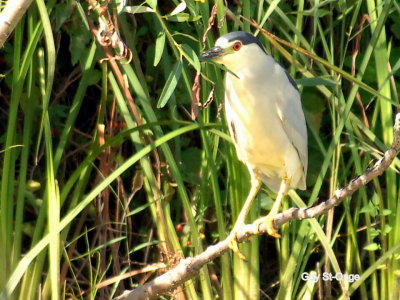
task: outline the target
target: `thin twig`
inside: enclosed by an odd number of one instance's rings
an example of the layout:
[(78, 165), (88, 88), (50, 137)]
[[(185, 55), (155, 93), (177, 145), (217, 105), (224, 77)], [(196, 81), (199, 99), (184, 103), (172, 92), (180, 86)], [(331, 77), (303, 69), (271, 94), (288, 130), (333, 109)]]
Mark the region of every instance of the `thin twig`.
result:
[[(394, 140), (391, 147), (386, 151), (381, 159), (377, 161), (373, 167), (368, 169), (361, 175), (353, 180), (345, 187), (336, 191), (334, 196), (316, 206), (308, 208), (291, 208), (277, 215), (274, 219), (274, 224), (277, 229), (284, 224), (293, 220), (300, 220), (308, 218), (314, 218), (323, 214), (333, 207), (338, 205), (347, 197), (351, 196), (354, 192), (363, 187), (374, 178), (380, 175), (388, 168), (400, 151), (400, 114), (397, 114), (395, 119), (394, 132)], [(213, 260), (229, 250), (227, 238), (217, 244), (209, 247), (202, 253), (194, 257), (189, 257), (182, 259), (179, 264), (167, 272), (138, 288), (131, 291), (126, 291), (116, 299), (132, 300), (147, 299), (155, 299), (157, 296), (171, 291), (188, 280), (198, 275), (201, 268)], [(245, 225), (238, 234), (237, 238), (238, 242), (243, 242), (253, 235), (256, 230), (256, 220), (254, 223)], [(266, 232), (266, 228), (263, 224), (258, 228), (261, 234)]]

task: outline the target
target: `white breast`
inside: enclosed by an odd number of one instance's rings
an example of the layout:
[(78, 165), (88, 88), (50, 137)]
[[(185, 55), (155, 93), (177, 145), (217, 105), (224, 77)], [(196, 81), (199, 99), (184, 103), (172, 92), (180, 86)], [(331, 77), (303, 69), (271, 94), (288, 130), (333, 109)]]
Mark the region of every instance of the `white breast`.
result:
[(274, 191), (278, 190), (282, 178), (286, 176), (291, 178), (291, 187), (305, 189), (306, 162), (302, 162), (298, 150), (289, 136), (284, 125), (285, 111), (289, 111), (291, 115), (294, 113), (299, 114), (299, 106), (301, 115), (300, 134), (306, 139), (305, 123), (298, 92), (290, 84), (288, 89), (288, 79), (283, 69), (268, 56), (265, 56), (269, 67), (264, 71), (265, 77), (256, 79), (252, 77), (254, 73), (260, 74), (260, 72), (237, 72), (236, 74), (239, 78), (231, 74), (226, 74), (225, 101), (226, 115), (231, 134), (234, 140), (238, 158), (253, 170), (257, 170), (261, 173), (263, 181)]

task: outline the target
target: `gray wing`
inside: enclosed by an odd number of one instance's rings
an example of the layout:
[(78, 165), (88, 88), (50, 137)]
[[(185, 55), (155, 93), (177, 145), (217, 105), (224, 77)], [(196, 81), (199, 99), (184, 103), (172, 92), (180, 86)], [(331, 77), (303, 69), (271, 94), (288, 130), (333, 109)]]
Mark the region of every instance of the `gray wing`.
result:
[(289, 86), (291, 87), (285, 91), (285, 94), (282, 100), (277, 102), (278, 114), (282, 122), (284, 130), (295, 148), (296, 149), (303, 167), (304, 173), (304, 180), (307, 173), (308, 158), (307, 137), (307, 131), (305, 119), (303, 110), (301, 104), (300, 96), (297, 90), (293, 86)]

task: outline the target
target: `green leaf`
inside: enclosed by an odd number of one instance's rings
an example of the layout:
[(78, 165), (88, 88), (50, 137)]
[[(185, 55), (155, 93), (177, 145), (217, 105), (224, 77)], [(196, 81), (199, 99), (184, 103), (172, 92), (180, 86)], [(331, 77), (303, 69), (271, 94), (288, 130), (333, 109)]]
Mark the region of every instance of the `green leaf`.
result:
[(85, 58), (87, 52), (88, 54), (89, 44), (89, 43), (92, 37), (90, 32), (85, 30), (82, 30), (82, 28), (72, 27), (70, 30), (70, 44), (69, 48), (71, 56), (71, 61), (72, 65), (76, 65), (80, 60), (83, 65), (83, 61)]
[(261, 209), (265, 210), (266, 211), (270, 211), (273, 205), (274, 201), (274, 199), (273, 199), (265, 193), (260, 193), (260, 195), (258, 197)]
[(380, 198), (377, 193), (374, 193), (371, 199), (371, 203), (377, 207), (379, 206), (380, 202)]
[(157, 4), (157, 0), (146, 0), (147, 4), (154, 10), (156, 9)]
[(151, 205), (153, 205), (155, 201), (150, 201), (152, 202), (146, 203), (134, 209), (126, 215), (128, 216), (126, 217), (134, 215), (146, 209)]
[(388, 216), (392, 214), (392, 211), (389, 209), (383, 209), (381, 213), (382, 216)]
[(183, 54), (185, 57), (189, 62), (196, 70), (198, 72), (200, 72), (201, 68), (200, 62), (197, 55), (193, 49), (189, 46), (189, 45), (185, 44), (180, 45), (182, 46)]
[(132, 249), (129, 253), (130, 254), (131, 254), (137, 251), (145, 248), (148, 247), (155, 245), (156, 245), (161, 242), (157, 240), (154, 240), (152, 241), (140, 244)]
[(375, 217), (376, 216), (378, 212), (376, 207), (370, 202), (367, 203), (369, 204), (364, 205), (360, 211), (360, 213), (364, 213), (369, 214), (373, 217)]
[(369, 251), (375, 251), (380, 249), (381, 248), (379, 244), (375, 243), (372, 243), (368, 245), (363, 248), (364, 250)]
[(184, 150), (181, 155), (182, 163), (182, 175), (183, 179), (187, 182), (196, 184), (197, 183), (201, 180), (200, 175), (202, 159), (201, 160), (202, 154), (203, 153), (200, 148), (192, 147), (188, 147), (190, 148)]
[(186, 13), (181, 13), (174, 15), (171, 16), (167, 16), (164, 18), (168, 21), (175, 22), (193, 22), (197, 21), (203, 17), (199, 15), (195, 16), (191, 16), (190, 14)]
[(73, 10), (71, 5), (66, 3), (59, 3), (55, 8), (55, 30), (59, 31), (61, 27), (71, 16), (71, 14)]
[(369, 231), (370, 235), (370, 236), (372, 239), (380, 235), (381, 231), (380, 229), (376, 229), (372, 227), (371, 227), (367, 229)]
[(304, 78), (296, 79), (295, 81), (297, 85), (308, 86), (334, 86), (338, 84), (336, 81), (330, 78), (319, 77), (315, 77), (313, 78)]
[(302, 12), (303, 15), (304, 13), (304, 16), (310, 16), (315, 17), (322, 18), (327, 15), (330, 14), (331, 14), (331, 12), (330, 10), (322, 9), (310, 9), (312, 10), (307, 10)]
[(96, 84), (101, 80), (101, 77), (102, 73), (98, 70), (94, 69), (96, 70), (92, 70), (91, 74), (92, 75), (88, 77), (88, 82), (87, 84), (88, 86)]
[(157, 37), (155, 45), (155, 54), (154, 59), (153, 66), (157, 66), (162, 56), (165, 45), (165, 32), (162, 30), (160, 30)]
[(393, 227), (388, 224), (385, 224), (383, 231), (383, 235), (385, 235), (389, 233), (389, 231), (390, 233)]
[(181, 75), (182, 67), (182, 62), (180, 59), (175, 65), (169, 76), (165, 85), (161, 93), (160, 98), (157, 104), (157, 108), (163, 108), (166, 104), (174, 91), (179, 80)]
[(126, 6), (123, 10), (124, 12), (133, 14), (144, 13), (154, 12), (155, 11), (151, 8), (147, 6)]

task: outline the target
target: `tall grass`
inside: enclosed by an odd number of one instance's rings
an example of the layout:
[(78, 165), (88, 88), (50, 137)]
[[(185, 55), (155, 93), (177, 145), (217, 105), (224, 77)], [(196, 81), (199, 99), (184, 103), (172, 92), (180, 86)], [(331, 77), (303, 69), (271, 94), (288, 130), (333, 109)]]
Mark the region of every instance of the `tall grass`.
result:
[[(165, 268), (178, 264), (179, 258), (202, 252), (204, 248), (226, 237), (240, 210), (249, 188), (249, 178), (245, 166), (238, 161), (226, 127), (223, 108), (223, 70), (218, 66), (200, 63), (196, 55), (213, 46), (217, 37), (233, 30), (256, 32), (270, 54), (284, 65), (299, 85), (309, 133), (308, 191), (289, 194), (282, 208), (309, 206), (327, 198), (378, 159), (391, 143), (393, 120), (398, 104), (400, 56), (398, 35), (400, 7), (394, 0), (318, 1), (241, 1), (227, 4), (223, 1), (184, 1), (185, 7), (177, 1), (148, 1), (125, 7), (119, 2), (109, 4), (105, 15), (96, 3), (71, 1), (35, 1), (0, 54), (0, 72), (6, 76), (0, 80), (1, 103), (0, 132), (1, 154), (0, 228), (0, 294), (3, 299), (69, 298), (74, 299), (110, 299), (125, 289), (132, 289), (163, 272), (164, 268), (154, 271), (160, 261)], [(183, 299), (284, 299), (343, 298), (343, 291), (359, 299), (399, 299), (400, 218), (398, 158), (391, 169), (325, 216), (316, 219), (292, 222), (280, 228), (281, 238), (257, 237), (239, 247), (248, 260), (243, 261), (236, 255), (226, 254), (202, 269), (201, 275), (165, 297)], [(107, 55), (92, 33), (99, 25), (98, 19), (113, 21), (132, 55), (132, 61), (99, 61)], [(330, 273), (358, 274), (361, 279), (354, 282), (314, 282), (301, 279), (305, 272), (312, 274)], [(258, 195), (248, 218), (248, 222), (268, 212), (276, 196), (265, 188)], [(254, 20), (263, 28), (288, 42), (284, 44), (260, 33), (240, 16)], [(194, 88), (196, 74), (200, 76), (199, 105)], [(215, 23), (207, 34), (210, 19)]]

